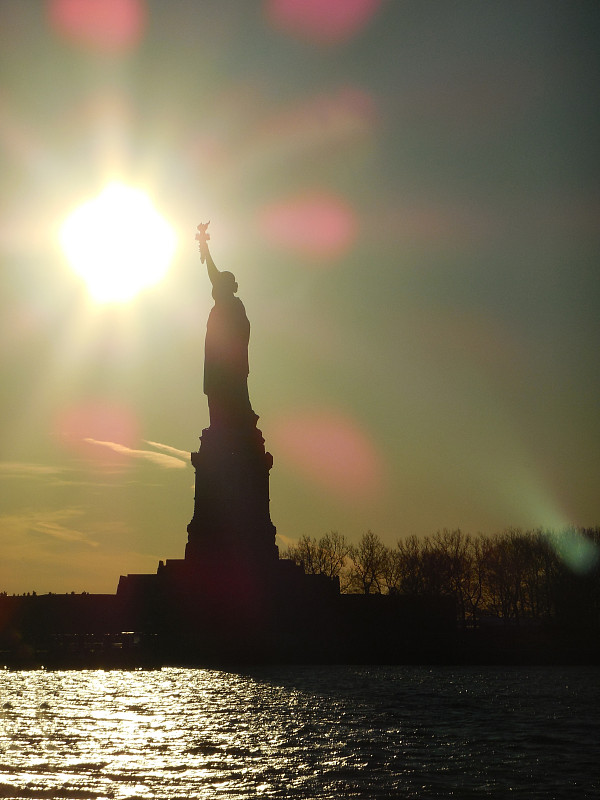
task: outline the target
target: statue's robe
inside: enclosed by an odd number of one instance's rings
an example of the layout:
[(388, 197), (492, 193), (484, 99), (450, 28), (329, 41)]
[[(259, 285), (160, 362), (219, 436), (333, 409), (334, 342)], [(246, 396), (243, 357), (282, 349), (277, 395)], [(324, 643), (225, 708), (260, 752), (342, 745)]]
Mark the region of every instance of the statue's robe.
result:
[(208, 398), (211, 424), (222, 424), (233, 425), (242, 424), (254, 417), (249, 400), (247, 382), (249, 372), (248, 353), (250, 326), (242, 301), (233, 294), (224, 297), (216, 298), (208, 319), (205, 346), (204, 375), (204, 391)]

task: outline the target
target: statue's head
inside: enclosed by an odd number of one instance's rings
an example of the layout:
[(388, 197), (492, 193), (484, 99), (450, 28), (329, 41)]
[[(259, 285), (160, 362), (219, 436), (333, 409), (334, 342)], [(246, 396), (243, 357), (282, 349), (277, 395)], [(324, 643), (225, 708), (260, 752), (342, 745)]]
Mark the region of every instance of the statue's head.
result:
[(230, 272), (224, 271), (219, 273), (218, 278), (214, 283), (212, 293), (214, 299), (230, 297), (236, 293), (239, 288), (234, 275)]

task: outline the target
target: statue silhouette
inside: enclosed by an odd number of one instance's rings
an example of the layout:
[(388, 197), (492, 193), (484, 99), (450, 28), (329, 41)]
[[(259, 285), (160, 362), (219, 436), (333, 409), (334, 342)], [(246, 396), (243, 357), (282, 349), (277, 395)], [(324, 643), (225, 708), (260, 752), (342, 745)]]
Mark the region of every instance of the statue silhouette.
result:
[(232, 429), (256, 424), (258, 418), (252, 409), (248, 392), (247, 380), (249, 372), (248, 353), (250, 326), (242, 301), (236, 295), (238, 285), (233, 274), (227, 271), (219, 271), (215, 265), (209, 250), (207, 227), (209, 223), (198, 225), (197, 239), (202, 263), (206, 262), (208, 275), (212, 285), (212, 293), (215, 303), (209, 315), (205, 343), (204, 376), (204, 391), (208, 399), (211, 427)]
[(275, 543), (276, 530), (270, 518), (269, 505), (269, 474), (273, 461), (272, 456), (265, 451), (264, 439), (257, 425), (258, 417), (252, 409), (248, 392), (248, 350), (250, 327), (243, 304), (235, 294), (238, 288), (234, 275), (217, 269), (209, 251), (207, 223), (198, 226), (197, 239), (202, 262), (206, 262), (215, 302), (208, 319), (205, 344), (204, 373), (204, 391), (208, 398), (210, 426), (202, 431), (199, 451), (191, 454), (191, 461), (196, 471), (194, 514), (188, 526), (187, 559), (206, 572), (205, 579), (213, 572), (217, 574), (225, 563), (228, 570), (240, 570), (245, 574), (254, 569), (260, 570), (278, 559), (278, 549)]

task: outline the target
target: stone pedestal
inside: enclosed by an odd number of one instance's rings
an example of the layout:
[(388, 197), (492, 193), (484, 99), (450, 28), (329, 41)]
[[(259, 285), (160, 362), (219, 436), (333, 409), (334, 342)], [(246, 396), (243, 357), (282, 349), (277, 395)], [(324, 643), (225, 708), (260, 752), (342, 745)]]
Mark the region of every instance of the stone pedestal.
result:
[(337, 617), (340, 581), (321, 575), (306, 575), (302, 567), (289, 560), (280, 560), (269, 508), (269, 475), (273, 460), (252, 417), (246, 424), (212, 425), (201, 433), (199, 450), (190, 456), (196, 472), (194, 514), (189, 524), (185, 558), (160, 562), (156, 575), (122, 575), (117, 593), (130, 629), (156, 638), (156, 653), (166, 663), (189, 664), (254, 663), (278, 661), (334, 660), (337, 656), (339, 642), (333, 634), (340, 626)]
[(188, 540), (185, 553), (186, 562), (232, 564), (243, 563), (258, 570), (267, 569), (278, 560), (278, 549), (275, 543), (276, 530), (270, 518), (269, 501), (269, 474), (273, 461), (271, 454), (266, 452), (262, 433), (254, 426), (223, 428), (212, 425), (202, 432), (200, 450), (192, 454), (191, 459), (196, 471), (194, 514), (188, 526)]

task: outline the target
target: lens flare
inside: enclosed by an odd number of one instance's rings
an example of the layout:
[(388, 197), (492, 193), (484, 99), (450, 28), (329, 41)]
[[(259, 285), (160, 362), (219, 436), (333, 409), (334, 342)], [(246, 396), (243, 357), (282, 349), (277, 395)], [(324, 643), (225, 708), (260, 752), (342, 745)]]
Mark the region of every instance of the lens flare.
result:
[(93, 49), (109, 51), (129, 49), (137, 45), (141, 37), (145, 23), (145, 8), (141, 0), (52, 0), (48, 6), (49, 23), (62, 36), (76, 43)]
[(96, 467), (108, 467), (116, 460), (122, 463), (109, 448), (94, 446), (89, 440), (117, 443), (126, 447), (133, 447), (139, 438), (139, 427), (136, 417), (130, 409), (120, 405), (94, 400), (63, 409), (57, 414), (54, 425), (54, 432), (65, 449), (80, 457), (84, 458), (87, 464)]
[(598, 548), (594, 541), (584, 535), (581, 531), (571, 528), (567, 528), (561, 531), (547, 534), (551, 544), (561, 559), (576, 573), (583, 574), (589, 572), (597, 565), (600, 555)]
[(302, 102), (294, 104), (280, 112), (272, 115), (263, 123), (257, 143), (261, 151), (267, 154), (270, 162), (288, 166), (289, 159), (308, 159), (312, 164), (317, 155), (330, 162), (333, 157), (341, 158), (344, 162), (356, 157), (356, 147), (372, 141), (372, 136), (379, 119), (379, 110), (374, 97), (362, 89), (350, 84), (335, 91), (315, 95)]
[(164, 277), (169, 267), (176, 248), (176, 236), (172, 228), (153, 206), (148, 196), (142, 191), (117, 183), (112, 183), (98, 196), (74, 210), (60, 228), (60, 240), (63, 250), (74, 271), (83, 278), (92, 297), (99, 303), (128, 301), (143, 289), (155, 285)]
[(270, 205), (262, 210), (260, 226), (266, 238), (276, 244), (296, 251), (303, 255), (322, 260), (331, 260), (339, 257), (348, 250), (356, 238), (358, 223), (353, 210), (340, 198), (323, 194), (295, 198)]
[(280, 420), (272, 432), (274, 447), (299, 475), (350, 502), (360, 502), (376, 497), (383, 484), (384, 471), (381, 459), (373, 443), (354, 421), (340, 414), (327, 411), (299, 412)]
[(274, 27), (297, 38), (302, 38), (320, 44), (334, 44), (346, 41), (359, 33), (368, 23), (380, 6), (380, 0), (271, 0), (267, 4), (266, 11), (268, 19)]

